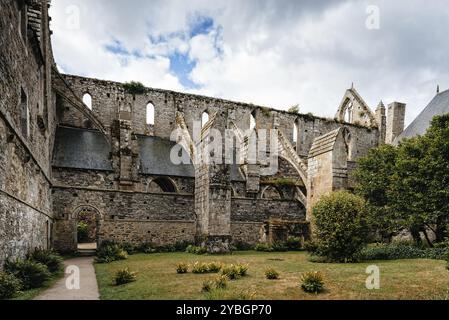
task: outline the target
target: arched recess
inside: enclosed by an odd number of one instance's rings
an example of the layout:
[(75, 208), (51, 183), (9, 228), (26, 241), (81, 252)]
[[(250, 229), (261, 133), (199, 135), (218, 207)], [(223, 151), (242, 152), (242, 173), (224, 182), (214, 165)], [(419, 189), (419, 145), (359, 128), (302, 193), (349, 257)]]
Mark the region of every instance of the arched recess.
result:
[(160, 177), (152, 180), (149, 185), (148, 190), (149, 192), (160, 193), (178, 193), (178, 189), (175, 182), (170, 178), (166, 177)]
[(279, 200), (283, 199), (282, 192), (277, 188), (273, 186), (266, 186), (262, 189), (261, 194), (261, 199), (274, 200)]
[(100, 242), (100, 232), (102, 223), (104, 218), (98, 209), (92, 206), (88, 205), (82, 205), (73, 210), (72, 218), (75, 225), (74, 240), (76, 244), (76, 249), (96, 249)]
[(82, 100), (84, 104), (88, 107), (89, 110), (92, 110), (93, 109), (92, 104), (92, 96), (87, 92), (85, 93), (84, 94)]

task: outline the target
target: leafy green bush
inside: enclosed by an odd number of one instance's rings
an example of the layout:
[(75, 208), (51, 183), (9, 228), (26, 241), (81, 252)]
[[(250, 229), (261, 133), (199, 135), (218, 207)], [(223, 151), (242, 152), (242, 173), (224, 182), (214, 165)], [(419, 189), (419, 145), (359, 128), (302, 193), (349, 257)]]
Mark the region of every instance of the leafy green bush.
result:
[(379, 244), (375, 245), (371, 245), (361, 251), (358, 255), (358, 260), (388, 260), (411, 259), (424, 259), (447, 260), (447, 249), (443, 247), (437, 248), (422, 248), (410, 245), (392, 244)]
[(273, 268), (269, 268), (265, 271), (265, 275), (267, 279), (271, 280), (275, 280), (279, 279), (279, 272), (278, 272)]
[(178, 263), (176, 267), (176, 272), (179, 274), (183, 274), (188, 273), (188, 271), (189, 265), (186, 263), (180, 262), (182, 263)]
[(129, 268), (125, 268), (117, 271), (114, 276), (114, 282), (116, 286), (122, 285), (136, 281), (137, 277), (136, 278), (136, 273), (129, 270)]
[(288, 247), (286, 243), (282, 242), (276, 242), (272, 244), (272, 250), (275, 252), (286, 252), (288, 251)]
[(89, 226), (86, 222), (82, 221), (79, 221), (77, 227), (77, 237), (78, 243), (85, 243), (88, 241), (89, 237)]
[(234, 280), (238, 279), (247, 275), (248, 267), (248, 265), (238, 264), (230, 264), (232, 265), (225, 266), (221, 269), (222, 275), (226, 276), (229, 280)]
[(46, 265), (48, 269), (51, 273), (56, 273), (62, 270), (63, 264), (63, 260), (61, 256), (52, 250), (36, 249), (34, 251), (27, 255), (27, 259)]
[(322, 292), (324, 289), (324, 279), (321, 273), (319, 272), (309, 272), (304, 274), (303, 274), (301, 278), (301, 286), (302, 290), (308, 293), (313, 293), (317, 294)]
[(322, 197), (316, 204), (313, 209), (315, 224), (314, 235), (316, 239), (318, 255), (326, 256), (330, 261), (339, 262), (350, 262), (355, 260), (357, 255), (363, 248), (366, 244), (368, 237), (368, 230), (366, 222), (365, 208), (365, 204), (363, 199), (346, 191), (339, 191)]
[(157, 249), (150, 243), (146, 242), (141, 244), (136, 248), (137, 252), (148, 254), (156, 253), (157, 251)]
[(123, 250), (127, 252), (128, 255), (132, 255), (138, 252), (139, 252), (139, 247), (131, 243), (125, 242), (120, 245)]
[(272, 252), (273, 250), (272, 246), (268, 245), (270, 244), (262, 243), (258, 243), (254, 248), (255, 251), (266, 252)]
[(142, 83), (134, 81), (132, 81), (124, 84), (123, 85), (124, 88), (126, 93), (131, 94), (141, 94), (145, 93), (146, 89), (146, 88)]
[(207, 253), (207, 248), (198, 246), (190, 245), (186, 248), (186, 252), (192, 254), (202, 255), (206, 253)]
[(127, 254), (125, 250), (123, 250), (121, 246), (115, 243), (111, 242), (106, 242), (106, 241), (102, 243), (97, 251), (97, 256), (95, 260), (98, 263), (109, 263), (114, 261), (123, 260), (127, 259)]
[(42, 287), (46, 281), (47, 281), (51, 278), (51, 274), (48, 269), (46, 265), (34, 261), (28, 260), (17, 260), (13, 261), (7, 261), (4, 267), (5, 271), (13, 275), (21, 281), (24, 289), (26, 290), (31, 289)]
[(298, 251), (302, 249), (302, 247), (303, 247), (301, 238), (297, 237), (288, 237), (286, 244), (287, 247), (289, 251)]
[(239, 241), (234, 241), (232, 245), (232, 251), (248, 251), (253, 250), (254, 246), (245, 242)]
[(0, 272), (0, 300), (4, 300), (13, 298), (18, 294), (22, 287), (22, 283), (21, 282), (18, 278), (11, 274), (4, 272)]
[(304, 250), (311, 254), (316, 254), (318, 251), (318, 245), (316, 241), (310, 240), (304, 242)]

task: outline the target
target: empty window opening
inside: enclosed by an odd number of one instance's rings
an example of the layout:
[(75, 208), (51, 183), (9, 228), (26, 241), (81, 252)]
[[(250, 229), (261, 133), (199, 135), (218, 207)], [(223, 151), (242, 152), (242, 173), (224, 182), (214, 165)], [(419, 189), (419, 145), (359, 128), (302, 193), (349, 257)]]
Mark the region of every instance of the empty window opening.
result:
[(201, 127), (204, 128), (204, 127), (209, 121), (209, 114), (207, 112), (203, 112), (201, 119)]
[(147, 125), (154, 125), (155, 123), (155, 108), (153, 104), (151, 103), (149, 103), (146, 108), (146, 121)]
[(83, 97), (83, 102), (91, 111), (92, 109), (92, 97), (89, 93), (85, 93)]
[(295, 122), (293, 129), (293, 142), (296, 143), (297, 143), (298, 139), (298, 127), (296, 123)]
[(353, 117), (353, 104), (354, 103), (350, 102), (347, 107), (345, 112), (344, 121), (348, 123), (352, 123)]
[(21, 93), (20, 112), (20, 122), (22, 134), (24, 137), (28, 137), (30, 129), (29, 124), (30, 113), (29, 110), (27, 96), (23, 89), (21, 89)]
[(250, 130), (254, 130), (256, 127), (256, 123), (255, 112), (253, 112), (252, 114), (251, 112), (250, 119)]

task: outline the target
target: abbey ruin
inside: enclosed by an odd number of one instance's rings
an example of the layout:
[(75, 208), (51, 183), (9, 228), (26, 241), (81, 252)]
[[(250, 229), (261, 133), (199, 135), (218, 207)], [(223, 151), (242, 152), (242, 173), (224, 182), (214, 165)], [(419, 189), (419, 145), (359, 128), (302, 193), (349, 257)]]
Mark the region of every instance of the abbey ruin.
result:
[[(231, 245), (240, 243), (251, 244), (284, 240), (290, 235), (308, 237), (311, 208), (320, 196), (330, 191), (354, 186), (351, 176), (357, 159), (381, 143), (391, 143), (404, 129), (405, 104), (394, 102), (385, 107), (381, 102), (374, 112), (352, 86), (345, 93), (335, 118), (327, 119), (219, 99), (150, 88), (131, 93), (123, 84), (62, 74), (57, 69), (52, 53), (48, 9), (51, 1), (43, 0), (0, 1), (0, 264), (9, 258), (22, 256), (34, 247), (53, 248), (62, 251), (77, 251), (77, 222), (80, 216), (89, 216), (95, 223), (94, 241), (100, 243), (105, 240), (135, 243), (147, 242), (162, 245), (184, 241), (204, 245), (211, 252), (227, 252)], [(184, 150), (194, 160), (198, 147), (193, 140), (193, 124), (207, 114), (201, 136), (206, 140), (212, 127), (225, 135), (225, 130), (233, 129), (242, 162), (235, 164), (198, 163), (192, 160), (189, 164), (175, 165), (170, 160), (170, 153), (176, 142), (170, 139), (173, 131), (181, 132)], [(268, 176), (261, 174), (264, 163), (250, 163), (245, 148), (250, 138), (246, 132), (257, 132), (262, 129), (277, 129), (276, 141), (279, 147), (277, 173)]]

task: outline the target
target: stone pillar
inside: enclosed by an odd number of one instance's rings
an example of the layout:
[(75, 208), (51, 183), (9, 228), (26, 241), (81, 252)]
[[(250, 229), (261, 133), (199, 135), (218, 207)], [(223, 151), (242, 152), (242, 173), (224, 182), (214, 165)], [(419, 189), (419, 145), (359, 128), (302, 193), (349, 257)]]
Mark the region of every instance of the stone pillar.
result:
[[(220, 156), (217, 150), (211, 151), (208, 143), (213, 135), (216, 142), (218, 137), (211, 134), (212, 126), (221, 133), (222, 137), (224, 138), (224, 129), (226, 128), (225, 115), (220, 114), (210, 121), (208, 126), (202, 129), (202, 141), (207, 142), (198, 144), (197, 151), (200, 158), (195, 169), (195, 208), (197, 219), (197, 242), (207, 248), (208, 253), (226, 253), (230, 252), (231, 233), (231, 198), (232, 194), (231, 183), (231, 166), (225, 160), (225, 156), (224, 151)], [(221, 146), (223, 151), (225, 150), (224, 145), (225, 139), (222, 139)]]
[(313, 207), (322, 196), (337, 190), (346, 189), (348, 185), (347, 165), (348, 161), (348, 153), (350, 141), (350, 134), (348, 128), (341, 128), (320, 137), (316, 138), (309, 153), (308, 166), (308, 183), (307, 206), (307, 219), (311, 224), (312, 232), (313, 230), (313, 214), (312, 216)]
[(138, 156), (138, 143), (136, 138), (132, 131), (131, 107), (129, 106), (119, 105), (119, 118), (115, 123), (112, 136), (113, 142), (113, 148), (115, 155), (115, 161), (116, 163), (115, 168), (117, 172), (120, 188), (122, 190), (133, 190), (136, 179), (137, 178), (139, 161)]
[(392, 144), (397, 137), (404, 131), (406, 104), (401, 103), (397, 102), (392, 102), (388, 107), (387, 117), (386, 132), (386, 144)]
[(378, 124), (379, 134), (379, 144), (384, 144), (386, 140), (386, 127), (387, 123), (386, 116), (386, 109), (382, 101), (381, 101), (378, 106), (375, 112), (377, 124)]

